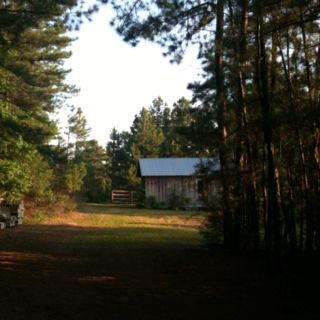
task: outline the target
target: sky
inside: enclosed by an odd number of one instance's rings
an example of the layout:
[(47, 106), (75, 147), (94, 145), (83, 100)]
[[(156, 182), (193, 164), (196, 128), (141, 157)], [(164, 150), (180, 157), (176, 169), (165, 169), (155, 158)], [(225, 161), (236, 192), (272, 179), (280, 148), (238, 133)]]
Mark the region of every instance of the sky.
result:
[[(76, 85), (80, 89), (80, 93), (74, 98), (70, 99), (67, 103), (77, 108), (81, 108), (91, 130), (90, 138), (95, 139), (104, 147), (109, 139), (111, 130), (115, 127), (118, 131), (129, 130), (135, 116), (144, 107), (149, 107), (154, 99), (160, 96), (171, 107), (180, 97), (192, 98), (192, 93), (187, 88), (188, 83), (195, 81), (198, 77), (200, 70), (199, 64), (196, 59), (196, 48), (189, 49), (181, 65), (172, 64), (162, 54), (162, 47), (149, 42), (142, 42), (137, 47), (133, 47), (123, 41), (109, 24), (112, 14), (110, 7), (103, 7), (93, 18), (91, 22), (86, 21), (81, 27), (80, 31), (71, 35), (78, 37), (69, 48), (72, 52), (72, 56), (65, 62), (65, 68), (72, 70), (67, 79), (67, 83)], [(60, 113), (62, 127), (66, 126), (66, 109)]]

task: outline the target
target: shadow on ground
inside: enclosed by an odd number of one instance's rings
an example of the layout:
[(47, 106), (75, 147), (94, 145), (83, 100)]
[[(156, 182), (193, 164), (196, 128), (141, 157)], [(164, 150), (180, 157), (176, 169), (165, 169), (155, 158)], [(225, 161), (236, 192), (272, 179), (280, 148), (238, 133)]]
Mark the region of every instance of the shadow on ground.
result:
[(199, 209), (189, 210), (182, 210), (160, 209), (143, 209), (139, 208), (134, 204), (106, 204), (88, 203), (84, 203), (78, 206), (78, 210), (82, 213), (86, 213), (90, 214), (95, 213), (103, 214), (126, 215), (138, 216), (142, 214), (150, 217), (167, 216), (171, 216), (178, 217), (176, 216), (189, 217), (195, 217), (200, 216), (202, 217), (208, 213)]
[[(302, 298), (301, 293), (297, 291), (293, 277), (287, 275), (276, 276), (268, 274), (265, 270), (263, 262), (256, 259), (235, 257), (222, 252), (210, 253), (198, 244), (177, 242), (152, 241), (152, 233), (148, 234), (149, 241), (124, 241), (122, 236), (111, 228), (92, 228), (61, 226), (25, 225), (19, 228), (6, 230), (0, 233), (0, 277), (1, 291), (0, 295), (1, 319), (83, 319), (94, 320), (109, 319), (113, 320), (122, 319), (164, 319), (168, 320), (209, 319), (225, 320), (250, 319), (318, 319), (316, 312)], [(121, 231), (130, 234), (130, 228), (125, 228)]]

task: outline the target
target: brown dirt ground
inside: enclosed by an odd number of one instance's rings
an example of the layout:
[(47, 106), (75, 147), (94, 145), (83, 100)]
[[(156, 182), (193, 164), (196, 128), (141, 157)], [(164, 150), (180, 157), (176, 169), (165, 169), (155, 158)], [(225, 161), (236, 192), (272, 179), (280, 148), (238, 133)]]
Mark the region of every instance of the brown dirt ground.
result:
[(127, 250), (115, 247), (109, 248), (100, 246), (88, 248), (73, 240), (82, 233), (90, 231), (88, 227), (81, 227), (58, 225), (24, 225), (18, 228), (0, 231), (0, 320), (31, 319), (86, 319), (91, 320), (109, 319), (113, 320), (122, 319), (164, 319), (169, 320), (206, 319), (229, 320), (246, 319), (304, 319), (308, 320), (320, 319), (320, 313), (303, 291), (305, 287), (299, 276), (291, 274), (273, 275), (266, 272), (264, 262), (248, 257), (238, 257), (219, 251), (210, 253), (203, 247), (178, 244), (170, 247), (133, 245)]

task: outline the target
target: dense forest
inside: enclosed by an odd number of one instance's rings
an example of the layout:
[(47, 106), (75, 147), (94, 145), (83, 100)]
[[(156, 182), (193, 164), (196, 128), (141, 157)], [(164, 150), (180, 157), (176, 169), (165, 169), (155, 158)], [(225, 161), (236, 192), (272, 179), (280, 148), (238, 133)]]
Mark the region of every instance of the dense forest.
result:
[[(265, 250), (276, 263), (285, 255), (296, 255), (303, 252), (320, 254), (320, 150), (320, 53), (319, 28), (320, 8), (317, 0), (302, 1), (219, 0), (213, 1), (191, 0), (112, 0), (109, 4), (113, 7), (115, 15), (111, 24), (127, 42), (137, 46), (140, 39), (146, 39), (157, 43), (163, 47), (164, 55), (179, 64), (188, 45), (198, 45), (203, 71), (203, 81), (189, 84), (194, 94), (192, 102), (182, 98), (170, 107), (159, 97), (135, 116), (131, 128), (124, 132), (112, 131), (107, 146), (101, 146), (94, 140), (89, 140), (89, 129), (81, 109), (70, 109), (67, 133), (60, 133), (50, 115), (67, 102), (68, 97), (78, 90), (64, 82), (68, 70), (63, 70), (63, 62), (70, 54), (67, 48), (72, 39), (66, 35), (70, 28), (77, 29), (85, 16), (90, 16), (104, 1), (98, 1), (92, 9), (84, 10), (82, 1), (0, 1), (0, 156), (0, 195), (12, 201), (25, 197), (40, 205), (61, 202), (78, 197), (91, 201), (106, 201), (111, 188), (140, 189), (136, 163), (140, 157), (207, 156), (219, 157), (221, 166), (220, 174), (213, 176), (207, 171), (207, 179), (217, 179), (221, 186), (219, 202), (208, 220), (205, 233), (209, 240), (221, 241), (232, 250)], [(217, 235), (217, 224), (221, 224), (222, 241)]]

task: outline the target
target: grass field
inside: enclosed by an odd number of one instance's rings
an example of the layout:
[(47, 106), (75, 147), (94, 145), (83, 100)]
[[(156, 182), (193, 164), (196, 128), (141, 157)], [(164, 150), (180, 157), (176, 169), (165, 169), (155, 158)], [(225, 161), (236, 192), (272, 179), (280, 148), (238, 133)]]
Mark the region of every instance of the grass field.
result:
[[(156, 210), (138, 209), (133, 206), (128, 206), (93, 204), (84, 204), (79, 207), (80, 211), (54, 215), (54, 216), (42, 217), (41, 225), (60, 225), (78, 227), (82, 228), (80, 235), (83, 242), (92, 243), (95, 245), (107, 243), (134, 247), (139, 246), (148, 247), (156, 245), (177, 245), (180, 243), (184, 245), (201, 245), (202, 239), (199, 233), (199, 229), (204, 220), (206, 213), (199, 211), (186, 211)], [(28, 218), (26, 223), (30, 224), (37, 222), (37, 219)], [(86, 233), (83, 228), (88, 228)], [(74, 241), (80, 241), (77, 237)]]
[(292, 284), (292, 278), (288, 276), (272, 276), (266, 272), (263, 261), (249, 257), (237, 257), (221, 251), (211, 253), (204, 247), (198, 229), (204, 219), (205, 213), (197, 211), (158, 211), (108, 205), (86, 204), (80, 207), (79, 211), (66, 214), (58, 214), (50, 217), (37, 213), (29, 214), (24, 225), (18, 228), (0, 231), (0, 283), (1, 287), (0, 302), (0, 319), (85, 319), (92, 320), (109, 319), (113, 320), (124, 319), (159, 320), (220, 319), (318, 319)]
[(120, 228), (125, 226), (136, 227), (146, 226), (151, 227), (162, 228), (190, 228), (194, 230), (199, 228), (203, 221), (206, 213), (202, 211), (189, 211), (167, 210), (161, 210), (139, 209), (133, 206), (127, 205), (129, 206), (98, 204), (81, 204), (79, 210), (81, 211), (74, 214), (71, 213), (67, 214), (57, 215), (46, 222), (51, 223), (60, 223), (75, 224), (99, 227), (110, 227), (115, 226)]

